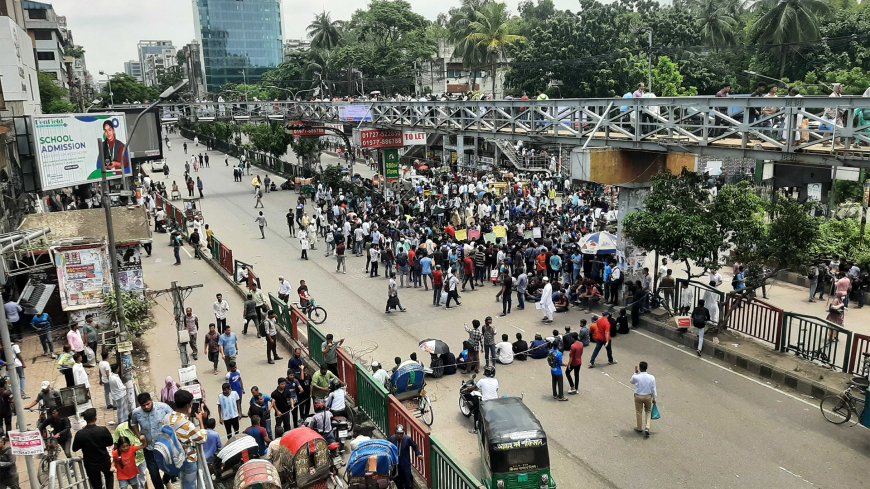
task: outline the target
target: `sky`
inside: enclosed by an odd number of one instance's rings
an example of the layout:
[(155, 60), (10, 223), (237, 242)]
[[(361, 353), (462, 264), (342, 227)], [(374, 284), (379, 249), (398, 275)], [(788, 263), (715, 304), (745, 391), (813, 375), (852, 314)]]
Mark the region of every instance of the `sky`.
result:
[[(138, 58), (136, 46), (140, 40), (172, 40), (177, 50), (195, 38), (192, 0), (41, 0), (53, 4), (56, 12), (67, 17), (68, 27), (72, 30), (75, 43), (84, 46), (87, 66), (97, 82), (101, 70), (107, 73), (123, 72), (123, 62)], [(353, 12), (368, 5), (369, 0), (282, 0), (285, 39), (306, 38), (306, 27), (317, 13), (323, 10), (329, 11), (334, 19), (348, 20)], [(408, 0), (416, 12), (434, 21), (438, 14), (460, 4), (461, 0)], [(578, 0), (553, 0), (557, 8), (576, 10), (579, 4)], [(515, 14), (520, 0), (505, 0)]]

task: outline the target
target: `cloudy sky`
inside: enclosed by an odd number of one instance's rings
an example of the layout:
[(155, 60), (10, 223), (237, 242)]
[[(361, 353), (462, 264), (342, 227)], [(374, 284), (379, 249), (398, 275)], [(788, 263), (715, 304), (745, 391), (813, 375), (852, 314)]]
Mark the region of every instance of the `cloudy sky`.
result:
[[(57, 14), (66, 16), (76, 43), (84, 47), (89, 69), (96, 79), (100, 70), (110, 73), (123, 71), (123, 62), (137, 58), (136, 44), (140, 40), (172, 40), (177, 49), (195, 38), (193, 23), (193, 0), (42, 0), (53, 4)], [(367, 5), (369, 0), (282, 0), (283, 5), (285, 38), (305, 38), (305, 28), (316, 13), (325, 10), (331, 12), (334, 18), (347, 20), (354, 11)], [(459, 4), (460, 0), (409, 0), (415, 11), (433, 20), (439, 13)], [(576, 10), (579, 0), (554, 0), (557, 8)], [(506, 0), (511, 9), (515, 12), (519, 0)]]

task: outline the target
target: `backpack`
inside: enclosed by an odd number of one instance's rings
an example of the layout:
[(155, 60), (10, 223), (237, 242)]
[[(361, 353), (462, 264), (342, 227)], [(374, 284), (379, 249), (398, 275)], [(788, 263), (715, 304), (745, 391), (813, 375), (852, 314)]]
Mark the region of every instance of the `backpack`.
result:
[(176, 429), (181, 425), (164, 425), (161, 429), (154, 442), (155, 461), (160, 471), (172, 477), (176, 477), (180, 474), (182, 467), (187, 459), (187, 455), (183, 446), (177, 436)]
[(553, 368), (557, 367), (557, 363), (555, 351), (554, 350), (550, 350), (546, 358), (547, 358), (547, 362), (550, 367)]

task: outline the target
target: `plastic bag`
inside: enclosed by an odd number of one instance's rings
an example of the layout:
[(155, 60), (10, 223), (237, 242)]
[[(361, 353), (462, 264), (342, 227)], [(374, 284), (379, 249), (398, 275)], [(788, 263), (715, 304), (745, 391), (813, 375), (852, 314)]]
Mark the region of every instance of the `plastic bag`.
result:
[(442, 291), (440, 296), (439, 305), (443, 305), (446, 304), (448, 296), (448, 294), (449, 293)]
[(659, 420), (661, 417), (660, 412), (657, 406), (657, 404), (653, 404), (651, 412), (651, 419), (654, 420)]
[(85, 351), (84, 349), (86, 359), (85, 363), (88, 364), (93, 364), (95, 360), (95, 353), (89, 346), (85, 346)]

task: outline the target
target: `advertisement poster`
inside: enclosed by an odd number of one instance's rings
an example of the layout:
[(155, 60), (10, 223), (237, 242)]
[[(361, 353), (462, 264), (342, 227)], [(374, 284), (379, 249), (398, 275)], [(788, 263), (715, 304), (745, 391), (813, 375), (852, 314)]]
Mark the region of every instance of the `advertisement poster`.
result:
[(103, 306), (103, 294), (108, 291), (107, 275), (106, 270), (107, 264), (105, 248), (100, 244), (89, 248), (62, 249), (58, 248), (52, 249), (58, 276), (58, 286), (60, 293), (62, 307), (65, 311)]
[(28, 431), (23, 432), (10, 430), (8, 434), (13, 455), (39, 455), (44, 453), (44, 446), (42, 436), (38, 430)]
[(107, 164), (107, 178), (111, 179), (132, 174), (127, 147), (127, 133), (124, 114), (57, 114), (51, 115), (33, 116), (32, 121), (36, 156), (43, 190), (47, 190), (71, 186), (101, 180), (102, 165), (99, 158), (100, 150), (97, 140), (102, 141)]
[(144, 293), (145, 288), (141, 257), (141, 250), (138, 245), (117, 247), (118, 271), (119, 281), (122, 289), (129, 292), (136, 292), (140, 294)]
[(360, 139), (360, 147), (373, 149), (382, 148), (399, 148), (403, 146), (403, 134), (401, 130), (381, 129), (363, 129), (359, 131)]
[(361, 104), (350, 104), (348, 105), (342, 105), (338, 107), (339, 117), (342, 121), (353, 122), (372, 122), (372, 116), (369, 105)]
[(422, 145), (426, 145), (427, 141), (427, 136), (426, 132), (410, 131), (403, 131), (403, 136), (404, 146)]

